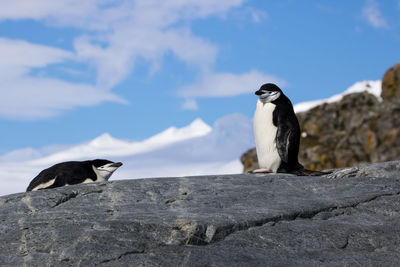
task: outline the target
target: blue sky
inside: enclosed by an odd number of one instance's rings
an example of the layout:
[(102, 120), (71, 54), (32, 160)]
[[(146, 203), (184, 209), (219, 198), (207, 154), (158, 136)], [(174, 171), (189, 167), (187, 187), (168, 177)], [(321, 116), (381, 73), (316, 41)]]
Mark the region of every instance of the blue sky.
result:
[(386, 70), (400, 60), (400, 0), (314, 1), (246, 1), (242, 0), (220, 1), (185, 1), (173, 0), (167, 1), (45, 0), (0, 0), (0, 89), (3, 101), (0, 110), (1, 137), (0, 142), (0, 153), (27, 147), (38, 148), (55, 144), (69, 145), (89, 140), (106, 132), (119, 139), (141, 140), (172, 126), (183, 127), (199, 117), (211, 126), (219, 118), (237, 112), (249, 117), (253, 115), (256, 99), (253, 93), (263, 82), (276, 82), (295, 103), (328, 97), (343, 91), (357, 81), (380, 79)]

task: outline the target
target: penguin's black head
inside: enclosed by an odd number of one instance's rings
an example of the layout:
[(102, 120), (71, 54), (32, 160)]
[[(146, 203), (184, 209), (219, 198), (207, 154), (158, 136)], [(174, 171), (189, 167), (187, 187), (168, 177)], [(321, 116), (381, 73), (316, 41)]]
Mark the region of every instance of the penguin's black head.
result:
[(259, 96), (260, 101), (264, 103), (268, 103), (274, 101), (280, 97), (283, 94), (280, 88), (276, 85), (271, 83), (267, 83), (267, 84), (262, 85), (259, 90), (254, 93)]
[(121, 166), (124, 165), (120, 162), (117, 162), (115, 163), (111, 161), (102, 159), (96, 159), (92, 161), (91, 162), (91, 163), (95, 172), (101, 177), (105, 180), (108, 180), (112, 173)]

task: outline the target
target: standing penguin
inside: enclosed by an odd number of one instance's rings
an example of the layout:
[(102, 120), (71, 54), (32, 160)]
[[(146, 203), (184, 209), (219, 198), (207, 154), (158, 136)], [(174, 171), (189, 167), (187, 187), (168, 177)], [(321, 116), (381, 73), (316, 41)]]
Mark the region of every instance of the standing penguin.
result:
[(43, 189), (53, 188), (76, 184), (85, 183), (107, 181), (115, 170), (122, 166), (121, 162), (114, 163), (112, 161), (100, 159), (95, 160), (81, 161), (70, 161), (57, 164), (42, 171), (32, 180), (27, 189), (27, 191), (33, 191)]
[(290, 173), (298, 175), (321, 175), (325, 173), (305, 169), (298, 161), (298, 157), (300, 141), (300, 127), (291, 102), (283, 93), (279, 87), (272, 83), (268, 83), (261, 86), (259, 90), (254, 93), (259, 96), (254, 117), (254, 132), (257, 155), (260, 169), (254, 170), (253, 173), (265, 172), (282, 173)]

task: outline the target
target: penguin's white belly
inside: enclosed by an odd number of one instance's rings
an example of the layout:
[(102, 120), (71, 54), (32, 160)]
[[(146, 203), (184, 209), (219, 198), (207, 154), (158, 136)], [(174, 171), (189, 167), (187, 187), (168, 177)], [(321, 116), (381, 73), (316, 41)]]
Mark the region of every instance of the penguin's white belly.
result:
[(259, 165), (260, 168), (265, 168), (276, 172), (280, 166), (281, 160), (278, 151), (276, 147), (276, 141), (277, 127), (273, 123), (273, 112), (275, 108), (275, 104), (269, 103), (264, 104), (259, 100), (258, 100), (256, 109), (254, 117), (254, 131), (256, 148)]

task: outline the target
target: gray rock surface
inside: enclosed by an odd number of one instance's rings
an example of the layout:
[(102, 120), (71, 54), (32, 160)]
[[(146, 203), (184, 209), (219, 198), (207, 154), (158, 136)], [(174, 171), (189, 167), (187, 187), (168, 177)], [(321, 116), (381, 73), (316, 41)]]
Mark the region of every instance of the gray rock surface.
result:
[(347, 266), (392, 266), (400, 261), (400, 162), (390, 162), (334, 171), (329, 177), (300, 177), (288, 175), (235, 175), (127, 180), (88, 184), (9, 195), (0, 198), (0, 266)]

